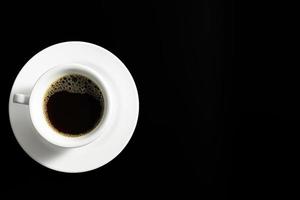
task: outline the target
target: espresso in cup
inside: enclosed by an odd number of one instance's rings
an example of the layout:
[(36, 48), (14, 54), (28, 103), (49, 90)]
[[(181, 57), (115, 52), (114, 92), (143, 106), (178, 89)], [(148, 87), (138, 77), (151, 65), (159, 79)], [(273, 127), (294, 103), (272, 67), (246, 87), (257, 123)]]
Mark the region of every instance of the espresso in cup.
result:
[(65, 136), (76, 137), (84, 135), (88, 133), (96, 127), (102, 119), (104, 107), (104, 102), (103, 95), (100, 88), (90, 79), (80, 74), (68, 74), (60, 78), (52, 83), (46, 92), (44, 99), (44, 105), (43, 107), (46, 118), (50, 126), (56, 130), (56, 132)]

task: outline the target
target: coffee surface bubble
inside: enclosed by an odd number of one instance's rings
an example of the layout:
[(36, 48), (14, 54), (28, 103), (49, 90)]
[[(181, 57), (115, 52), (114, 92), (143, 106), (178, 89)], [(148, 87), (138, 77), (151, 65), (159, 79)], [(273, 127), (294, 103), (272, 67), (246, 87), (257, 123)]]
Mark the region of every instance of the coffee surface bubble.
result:
[(62, 77), (53, 83), (51, 85), (47, 92), (45, 100), (46, 101), (55, 93), (60, 91), (64, 91), (72, 93), (76, 93), (85, 94), (83, 93), (89, 94), (97, 98), (101, 101), (103, 101), (103, 98), (102, 93), (97, 85), (89, 79), (81, 75), (74, 74), (70, 74), (63, 77)]

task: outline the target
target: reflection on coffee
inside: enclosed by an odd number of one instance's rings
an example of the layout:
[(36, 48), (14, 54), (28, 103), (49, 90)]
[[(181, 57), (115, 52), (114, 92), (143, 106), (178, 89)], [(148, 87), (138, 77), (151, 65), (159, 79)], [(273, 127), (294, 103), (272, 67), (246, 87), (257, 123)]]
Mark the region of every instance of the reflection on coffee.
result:
[(74, 137), (83, 135), (89, 132), (98, 125), (101, 120), (103, 114), (104, 106), (104, 102), (102, 93), (99, 87), (92, 81), (86, 77), (78, 74), (70, 74), (64, 76), (60, 78), (52, 84), (47, 91), (44, 100), (44, 112), (49, 124), (58, 132), (64, 135)]

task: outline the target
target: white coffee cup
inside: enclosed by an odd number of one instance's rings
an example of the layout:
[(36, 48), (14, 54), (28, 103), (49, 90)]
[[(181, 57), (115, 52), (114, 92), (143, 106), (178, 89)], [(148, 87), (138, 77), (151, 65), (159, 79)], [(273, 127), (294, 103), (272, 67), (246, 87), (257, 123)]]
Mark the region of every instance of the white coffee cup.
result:
[[(61, 147), (69, 148), (73, 148), (83, 146), (88, 144), (95, 140), (100, 136), (102, 132), (101, 130), (105, 125), (109, 119), (110, 115), (109, 109), (111, 105), (110, 104), (109, 96), (106, 85), (102, 80), (101, 75), (88, 66), (84, 66), (80, 64), (68, 64), (70, 65), (56, 66), (52, 68), (46, 72), (38, 79), (33, 88), (30, 94), (13, 94), (13, 102), (26, 105), (29, 105), (29, 110), (32, 123), (36, 130), (38, 134), (47, 141), (52, 144)], [(94, 129), (87, 133), (77, 137), (68, 137), (61, 134), (50, 125), (45, 115), (44, 108), (44, 101), (46, 93), (49, 88), (53, 82), (64, 76), (70, 74), (79, 74), (84, 76), (93, 81), (100, 88), (103, 95), (104, 103), (104, 108), (101, 120), (97, 126)]]

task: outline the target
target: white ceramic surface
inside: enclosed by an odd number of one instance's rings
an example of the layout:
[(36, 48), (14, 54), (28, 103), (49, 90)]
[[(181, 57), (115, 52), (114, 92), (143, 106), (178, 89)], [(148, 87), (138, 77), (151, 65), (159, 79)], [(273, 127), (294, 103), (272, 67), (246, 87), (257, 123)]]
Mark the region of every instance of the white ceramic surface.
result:
[[(118, 58), (108, 51), (94, 44), (83, 42), (64, 42), (49, 47), (41, 51), (28, 61), (19, 73), (13, 85), (9, 101), (9, 115), (12, 128), (18, 142), (28, 155), (41, 164), (51, 169), (63, 172), (82, 172), (92, 170), (106, 164), (118, 155), (128, 143), (134, 131), (138, 117), (139, 103), (137, 90), (133, 79), (126, 67)], [(61, 66), (69, 66), (73, 64), (76, 64), (82, 67), (87, 66), (92, 71), (97, 73), (104, 84), (109, 98), (109, 117), (102, 128), (97, 129), (99, 137), (95, 138), (86, 145), (74, 148), (63, 148), (48, 142), (45, 137), (41, 136), (37, 131), (37, 126), (34, 126), (30, 116), (29, 106), (20, 104), (13, 103), (13, 94), (30, 94), (35, 84), (40, 77), (51, 68)], [(25, 98), (21, 96), (18, 98)]]

